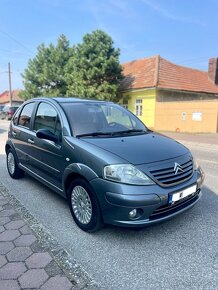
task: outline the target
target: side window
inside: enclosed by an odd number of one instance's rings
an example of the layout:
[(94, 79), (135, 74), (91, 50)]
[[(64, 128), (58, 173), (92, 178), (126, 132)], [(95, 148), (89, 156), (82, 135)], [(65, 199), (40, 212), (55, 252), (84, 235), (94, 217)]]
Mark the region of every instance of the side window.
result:
[(37, 110), (35, 118), (34, 126), (34, 130), (36, 131), (40, 129), (47, 129), (59, 137), (60, 137), (61, 133), (61, 125), (60, 120), (56, 111), (52, 106), (46, 103), (40, 103)]
[(35, 104), (33, 101), (32, 103), (28, 103), (28, 104), (24, 106), (19, 117), (18, 124), (19, 125), (23, 126), (27, 128), (30, 128), (30, 125), (32, 113), (34, 108)]

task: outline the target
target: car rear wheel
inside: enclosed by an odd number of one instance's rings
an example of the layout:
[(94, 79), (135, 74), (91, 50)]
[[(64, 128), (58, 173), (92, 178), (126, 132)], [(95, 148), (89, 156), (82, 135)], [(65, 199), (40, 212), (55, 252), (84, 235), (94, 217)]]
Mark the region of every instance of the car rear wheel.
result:
[(10, 148), (7, 152), (7, 166), (8, 172), (11, 177), (15, 179), (21, 178), (24, 174), (24, 171), (20, 169), (16, 160), (16, 157), (14, 151), (11, 149)]
[(73, 181), (72, 181), (68, 190), (68, 199), (71, 213), (75, 222), (83, 231), (90, 232), (94, 232), (100, 229), (103, 225), (100, 207), (97, 199), (96, 195), (89, 184), (84, 180), (79, 178)]

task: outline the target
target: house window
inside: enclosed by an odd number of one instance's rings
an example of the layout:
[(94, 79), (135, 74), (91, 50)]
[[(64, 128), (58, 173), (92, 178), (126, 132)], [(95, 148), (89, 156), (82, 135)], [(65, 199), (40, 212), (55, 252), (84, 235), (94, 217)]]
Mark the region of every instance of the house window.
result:
[(123, 108), (128, 109), (128, 101), (124, 101), (122, 105)]
[(142, 99), (136, 99), (135, 104), (135, 105), (136, 116), (142, 116), (142, 108), (143, 110), (142, 103)]

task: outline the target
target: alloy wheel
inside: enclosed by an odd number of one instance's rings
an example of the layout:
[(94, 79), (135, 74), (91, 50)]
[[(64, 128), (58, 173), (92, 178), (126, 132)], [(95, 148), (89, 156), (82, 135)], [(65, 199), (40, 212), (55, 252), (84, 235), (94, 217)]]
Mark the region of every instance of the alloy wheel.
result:
[(12, 153), (10, 151), (7, 157), (8, 169), (10, 173), (11, 174), (13, 175), (15, 171), (15, 159)]
[(91, 221), (92, 215), (92, 205), (91, 200), (88, 193), (87, 192), (82, 186), (75, 186), (72, 191), (71, 198), (72, 209), (75, 215), (79, 222), (85, 225), (86, 225)]

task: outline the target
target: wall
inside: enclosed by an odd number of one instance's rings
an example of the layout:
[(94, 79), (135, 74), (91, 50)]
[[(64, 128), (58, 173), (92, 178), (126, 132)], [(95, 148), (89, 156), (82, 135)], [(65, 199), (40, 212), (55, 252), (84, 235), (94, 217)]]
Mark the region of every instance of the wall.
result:
[(199, 132), (204, 133), (218, 133), (218, 100), (203, 100), (201, 101), (187, 101), (165, 102), (156, 102), (156, 108), (155, 115), (156, 113), (155, 122), (155, 130), (164, 131), (173, 131), (197, 133)]
[(155, 111), (156, 89), (145, 89), (143, 90), (138, 90), (130, 91), (126, 93), (123, 93), (124, 98), (126, 97), (128, 100), (128, 109), (135, 114), (135, 103), (136, 99), (142, 99), (142, 105), (143, 107), (142, 116), (138, 116), (139, 120), (140, 118), (144, 124), (150, 128), (154, 128), (155, 115)]
[(157, 94), (156, 92), (157, 97), (158, 98), (156, 98), (158, 102), (166, 102), (185, 101), (198, 101), (205, 100), (210, 101), (217, 100), (218, 102), (218, 95), (202, 93), (198, 93), (183, 91), (179, 91), (167, 89), (157, 89)]
[(192, 93), (181, 91), (166, 90), (153, 88), (153, 89), (136, 90), (123, 93), (123, 96), (128, 98), (128, 109), (134, 113), (135, 113), (135, 103), (136, 99), (142, 99), (143, 111), (142, 116), (138, 116), (149, 128), (153, 128), (158, 131), (174, 131), (196, 133), (218, 133), (218, 96), (201, 93)]

